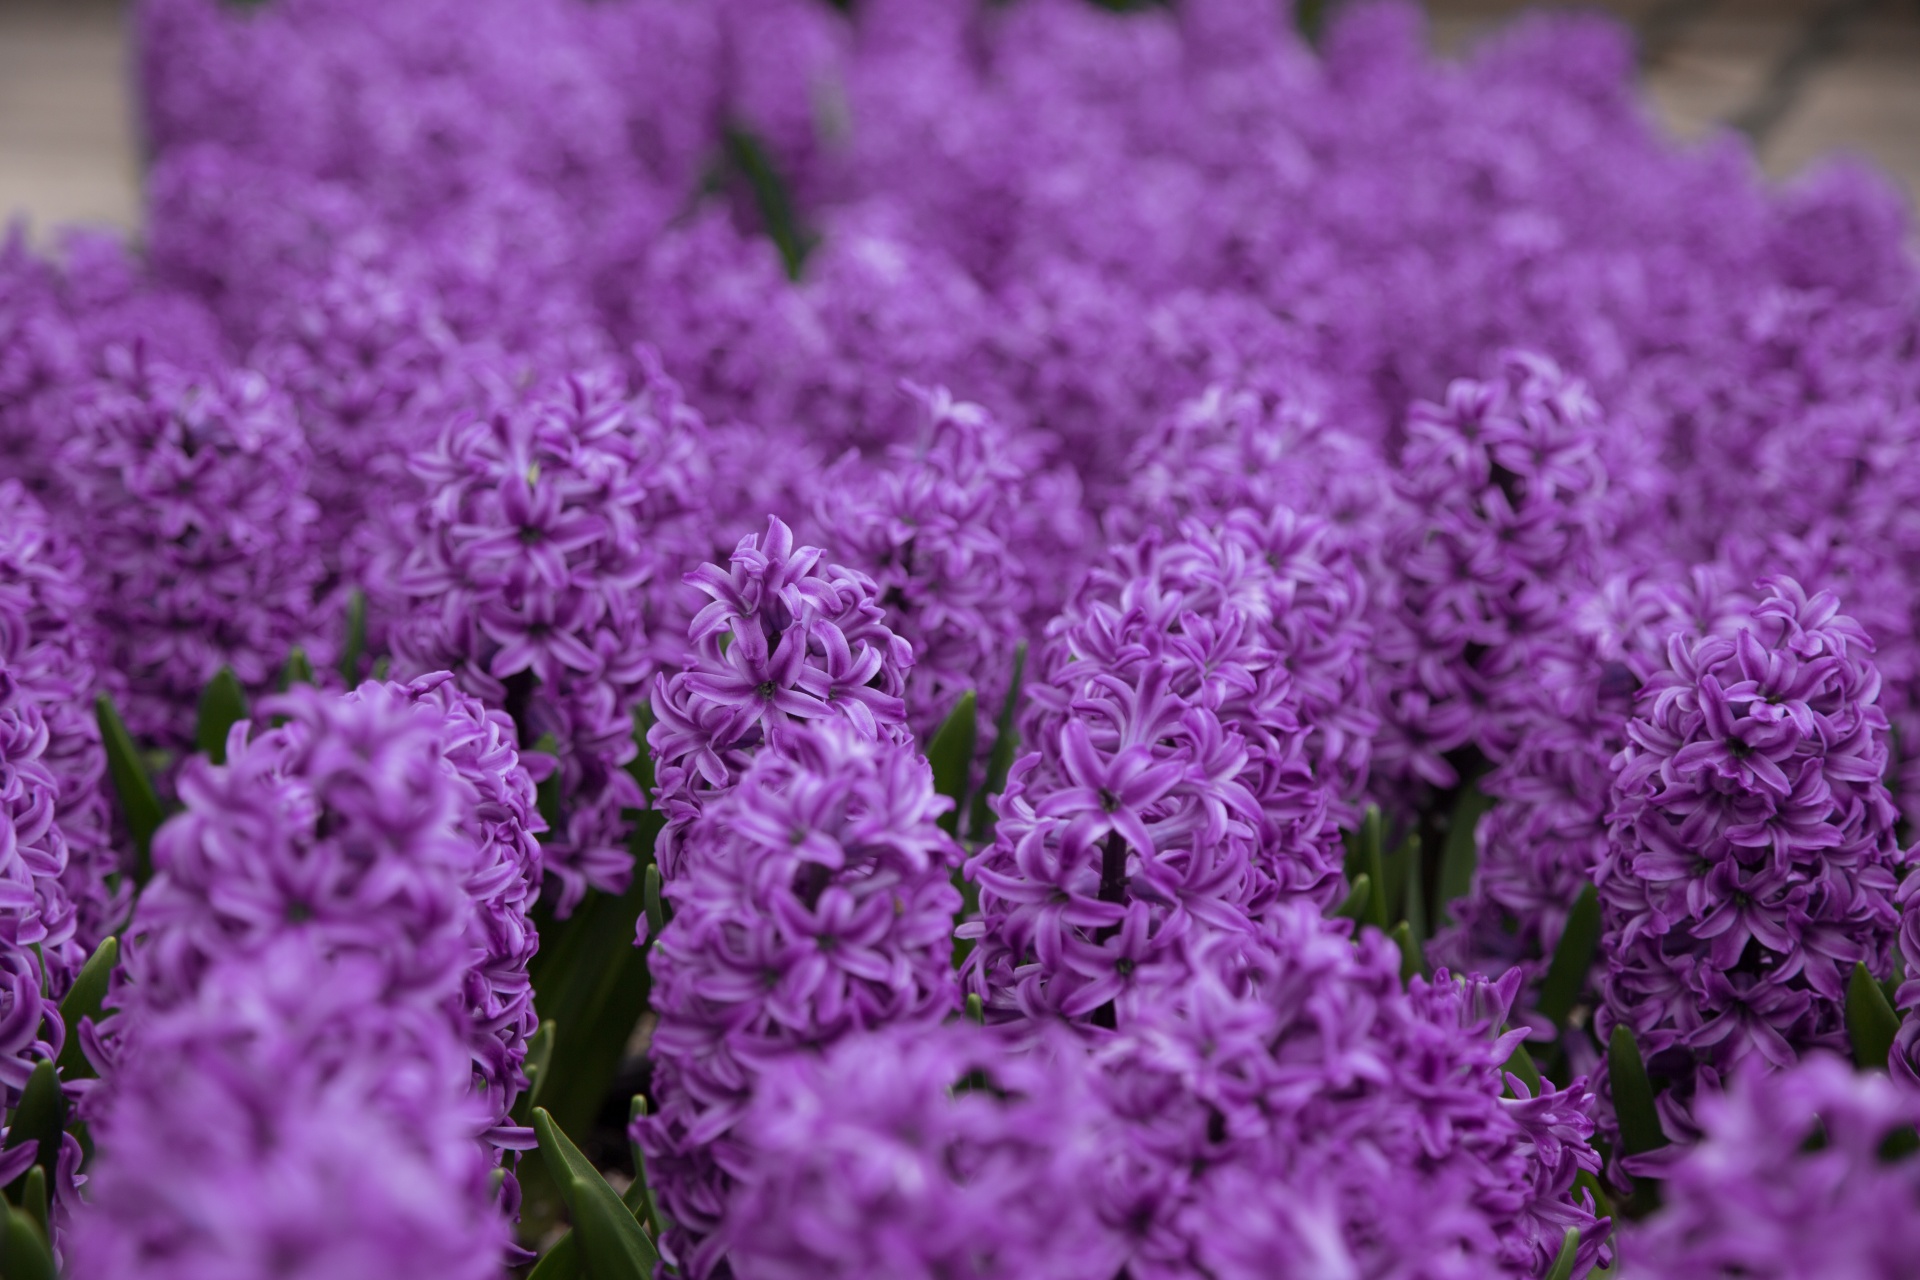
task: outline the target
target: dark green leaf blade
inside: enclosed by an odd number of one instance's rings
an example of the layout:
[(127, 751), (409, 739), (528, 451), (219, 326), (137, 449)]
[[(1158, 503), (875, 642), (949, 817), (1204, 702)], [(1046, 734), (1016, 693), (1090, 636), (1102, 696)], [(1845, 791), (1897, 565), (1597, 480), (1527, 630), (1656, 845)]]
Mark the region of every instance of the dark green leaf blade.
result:
[[(52, 1060), (42, 1059), (36, 1063), (12, 1116), (3, 1147), (8, 1150), (28, 1142), (37, 1143), (36, 1165), (45, 1167), (49, 1175), (55, 1172), (68, 1115), (68, 1108)], [(8, 1190), (8, 1196), (17, 1202), (25, 1179), (24, 1173)]]
[(1425, 960), (1420, 948), (1414, 941), (1409, 924), (1403, 920), (1394, 925), (1389, 934), (1399, 949), (1402, 957), (1401, 972), (1402, 982), (1409, 982), (1415, 976), (1425, 974)]
[(582, 1266), (574, 1233), (570, 1230), (562, 1234), (539, 1260), (525, 1280), (588, 1280)]
[(766, 233), (778, 249), (790, 279), (799, 279), (804, 261), (813, 244), (813, 238), (801, 226), (788, 184), (758, 136), (736, 124), (725, 128), (724, 139), (730, 163), (746, 181)]
[(360, 682), (360, 670), (367, 643), (367, 602), (364, 592), (355, 587), (349, 595), (345, 641), (340, 658), (338, 668), (348, 688), (356, 687)]
[(81, 1047), (80, 1026), (82, 1019), (99, 1020), (113, 971), (119, 959), (118, 937), (108, 936), (99, 946), (83, 967), (60, 1005), (60, 1013), (66, 1032), (66, 1039), (56, 1065), (61, 1079), (69, 1081), (91, 1078), (96, 1074)]
[(230, 667), (222, 666), (207, 685), (199, 701), (196, 731), (196, 746), (216, 764), (226, 764), (226, 743), (229, 729), (248, 715), (245, 695)]
[(1547, 1273), (1546, 1280), (1571, 1280), (1573, 1269), (1576, 1261), (1580, 1236), (1578, 1229), (1570, 1227), (1566, 1230), (1562, 1245), (1551, 1268)]
[(146, 768), (110, 696), (102, 692), (96, 699), (96, 716), (107, 760), (110, 778), (135, 847), (136, 859), (134, 873), (136, 884), (144, 885), (151, 873), (150, 853), (153, 834), (162, 822), (164, 815)]
[(996, 738), (990, 754), (983, 786), (973, 799), (969, 828), (973, 841), (979, 844), (991, 838), (995, 820), (989, 801), (1003, 791), (1019, 745), (1019, 736), (1016, 724), (1023, 687), (1024, 669), (1028, 651), (1027, 642), (1021, 641), (1016, 646), (1008, 692), (996, 722)]
[(1848, 986), (1845, 1017), (1856, 1066), (1863, 1070), (1884, 1071), (1888, 1069), (1890, 1056), (1901, 1022), (1863, 962), (1856, 964)]
[(1349, 894), (1331, 913), (1333, 917), (1360, 921), (1367, 911), (1373, 898), (1372, 882), (1369, 876), (1363, 873), (1353, 880)]
[(298, 685), (312, 685), (316, 683), (315, 673), (310, 660), (304, 648), (296, 646), (291, 651), (278, 681), (278, 690), (284, 692)]
[(657, 1240), (660, 1234), (657, 1198), (651, 1187), (648, 1179), (645, 1154), (640, 1143), (632, 1138), (633, 1127), (649, 1113), (644, 1095), (634, 1095), (629, 1105), (629, 1148), (636, 1176), (621, 1200), (642, 1223), (651, 1238)]
[(523, 1126), (530, 1123), (531, 1110), (542, 1101), (543, 1088), (552, 1058), (556, 1035), (556, 1024), (551, 1018), (542, 1021), (528, 1044), (523, 1070), (528, 1080), (527, 1088), (516, 1101), (512, 1111), (514, 1122)]
[(1590, 884), (1583, 888), (1568, 916), (1540, 990), (1537, 1008), (1557, 1025), (1563, 1025), (1584, 991), (1601, 935), (1601, 913), (1595, 887)]
[(1625, 1025), (1615, 1025), (1610, 1040), (1608, 1054), (1609, 1081), (1623, 1145), (1628, 1155), (1638, 1155), (1665, 1147), (1669, 1141), (1661, 1128), (1655, 1103), (1655, 1095), (1636, 1041), (1631, 1031)]
[(534, 1109), (534, 1125), (547, 1170), (559, 1188), (573, 1222), (578, 1251), (592, 1280), (650, 1280), (659, 1255), (637, 1218), (543, 1108)]
[(1443, 924), (1450, 920), (1449, 904), (1470, 893), (1477, 864), (1476, 834), (1479, 821), (1494, 803), (1480, 791), (1477, 785), (1468, 784), (1460, 793), (1451, 817), (1443, 850), (1436, 899), (1436, 924)]
[(927, 748), (927, 757), (932, 771), (935, 791), (953, 801), (953, 808), (938, 820), (940, 827), (950, 835), (956, 833), (974, 757), (978, 731), (976, 693), (970, 689), (961, 696)]
[(56, 1270), (47, 1241), (29, 1215), (6, 1204), (0, 1204), (0, 1211), (5, 1213), (5, 1221), (0, 1226), (0, 1280), (56, 1280)]

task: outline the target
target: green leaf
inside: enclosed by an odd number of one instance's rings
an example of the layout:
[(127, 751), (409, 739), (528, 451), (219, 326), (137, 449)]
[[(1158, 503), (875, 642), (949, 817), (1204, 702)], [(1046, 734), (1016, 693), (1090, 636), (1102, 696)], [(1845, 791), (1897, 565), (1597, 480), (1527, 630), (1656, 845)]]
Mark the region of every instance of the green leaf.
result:
[(1583, 888), (1568, 916), (1540, 990), (1537, 1009), (1562, 1027), (1584, 991), (1601, 935), (1601, 913), (1596, 888), (1590, 884)]
[(0, 1210), (6, 1214), (4, 1224), (0, 1224), (0, 1280), (56, 1280), (56, 1271), (47, 1241), (29, 1215), (8, 1205), (0, 1205)]
[(632, 708), (633, 736), (638, 748), (635, 756), (625, 767), (640, 787), (645, 807), (652, 808), (656, 784), (653, 759), (648, 741), (648, 734), (654, 721), (650, 704), (643, 701)]
[(1510, 1074), (1519, 1078), (1527, 1087), (1531, 1097), (1540, 1096), (1542, 1080), (1537, 1067), (1523, 1042), (1517, 1045), (1514, 1051), (1504, 1065), (1503, 1074)]
[(164, 816), (146, 768), (110, 696), (102, 692), (96, 699), (96, 715), (112, 783), (135, 847), (136, 858), (133, 872), (136, 884), (144, 885), (151, 875), (151, 840)]
[(364, 592), (355, 587), (349, 595), (345, 643), (341, 655), (338, 668), (348, 688), (357, 687), (360, 682), (360, 669), (367, 643), (367, 604)]
[(291, 651), (278, 681), (278, 688), (282, 693), (297, 685), (311, 685), (315, 683), (315, 674), (309, 658), (303, 647), (295, 647)]
[(1468, 784), (1460, 793), (1450, 819), (1442, 857), (1436, 902), (1436, 922), (1442, 925), (1451, 919), (1448, 906), (1471, 892), (1477, 861), (1476, 831), (1480, 820), (1494, 803), (1473, 784)]
[(1669, 1141), (1661, 1128), (1655, 1103), (1655, 1095), (1634, 1036), (1625, 1025), (1615, 1025), (1611, 1036), (1608, 1054), (1608, 1074), (1623, 1146), (1628, 1155), (1638, 1155), (1664, 1147)]
[(547, 1170), (559, 1189), (573, 1223), (578, 1251), (592, 1280), (650, 1280), (659, 1256), (637, 1218), (543, 1108), (534, 1109), (534, 1125)]
[(1888, 1069), (1891, 1051), (1901, 1022), (1863, 962), (1857, 963), (1849, 982), (1845, 1010), (1845, 1019), (1852, 1046), (1856, 1066), (1863, 1070), (1884, 1071)]
[(1580, 1235), (1578, 1229), (1570, 1227), (1566, 1230), (1562, 1245), (1551, 1268), (1547, 1273), (1546, 1280), (1571, 1280), (1578, 1250)]
[(583, 1270), (574, 1234), (570, 1229), (560, 1236), (527, 1275), (526, 1280), (588, 1280)]
[(648, 927), (649, 940), (658, 938), (665, 928), (666, 920), (664, 905), (662, 899), (662, 878), (657, 864), (649, 864), (644, 871), (643, 893), (644, 909)]
[(61, 1020), (66, 1030), (66, 1039), (56, 1065), (61, 1079), (69, 1081), (91, 1078), (96, 1074), (80, 1045), (80, 1024), (83, 1019), (99, 1020), (112, 975), (118, 961), (120, 948), (116, 937), (109, 936), (99, 946), (83, 967), (60, 1005)]
[(938, 820), (939, 826), (950, 835), (955, 834), (970, 775), (977, 739), (977, 700), (974, 691), (970, 690), (961, 696), (927, 749), (927, 757), (932, 771), (935, 790), (953, 801), (953, 808)]
[(1357, 922), (1361, 920), (1372, 900), (1372, 880), (1363, 872), (1353, 882), (1349, 893), (1339, 906), (1331, 913), (1333, 917), (1350, 919)]
[[(6, 1138), (0, 1149), (11, 1149), (28, 1142), (37, 1143), (36, 1166), (44, 1166), (49, 1174), (55, 1173), (68, 1113), (67, 1105), (52, 1060), (40, 1059), (35, 1065), (11, 1118)], [(7, 1190), (8, 1198), (17, 1203), (26, 1175), (22, 1174)]]
[(629, 842), (636, 865), (626, 892), (617, 896), (591, 890), (567, 920), (545, 922), (540, 930), (542, 944), (531, 965), (538, 1016), (556, 1023), (554, 1046), (541, 1088), (542, 1103), (565, 1129), (588, 1131), (621, 1065), (630, 1038), (646, 1006), (649, 984), (646, 950), (634, 943), (650, 885), (658, 902), (658, 869), (653, 863), (653, 845), (664, 824), (664, 814), (648, 809), (627, 814), (634, 825)]
[(1416, 945), (1422, 946), (1430, 936), (1423, 872), (1423, 846), (1418, 833), (1408, 835), (1395, 855), (1396, 860), (1404, 867), (1403, 915)]
[(1027, 643), (1021, 640), (1016, 647), (1008, 693), (996, 721), (996, 738), (989, 756), (983, 787), (973, 798), (970, 831), (974, 843), (983, 843), (991, 838), (995, 821), (989, 800), (1003, 791), (1019, 745), (1019, 737), (1016, 723), (1023, 686), (1024, 668), (1028, 651)]
[(660, 1234), (657, 1198), (649, 1184), (644, 1151), (640, 1143), (631, 1136), (635, 1125), (649, 1113), (645, 1096), (636, 1094), (631, 1100), (629, 1108), (629, 1140), (630, 1154), (635, 1171), (634, 1179), (622, 1197), (623, 1203), (641, 1222), (652, 1239), (657, 1240)]
[(244, 692), (230, 668), (223, 665), (208, 684), (199, 701), (196, 734), (196, 746), (217, 765), (226, 763), (226, 744), (228, 732), (233, 725), (248, 717)]
[(515, 1124), (529, 1125), (532, 1108), (540, 1103), (556, 1038), (556, 1023), (551, 1019), (545, 1019), (529, 1041), (523, 1067), (529, 1084), (516, 1101), (512, 1113)]
[(793, 203), (789, 186), (759, 138), (747, 129), (735, 124), (724, 129), (724, 142), (731, 165), (747, 182), (766, 233), (778, 249), (790, 279), (799, 279), (804, 261), (815, 239), (802, 228)]
[(1384, 842), (1384, 820), (1377, 806), (1369, 804), (1358, 827), (1341, 835), (1345, 849), (1343, 870), (1350, 881), (1370, 871), (1375, 849)]
[(1413, 939), (1409, 924), (1403, 920), (1393, 926), (1389, 935), (1399, 948), (1402, 956), (1401, 975), (1403, 983), (1411, 980), (1415, 975), (1425, 975), (1425, 961), (1420, 948)]
[(982, 999), (978, 993), (970, 993), (965, 998), (964, 1009), (966, 1019), (976, 1025), (984, 1025), (984, 1007)]
[[(1367, 861), (1365, 870), (1373, 888), (1368, 902), (1365, 920), (1384, 932), (1388, 929), (1390, 922), (1387, 898), (1387, 888), (1381, 834), (1378, 826), (1370, 821), (1371, 834), (1364, 837), (1363, 853)], [(1369, 818), (1378, 818), (1376, 810)]]
[(43, 1166), (36, 1164), (27, 1172), (21, 1198), (21, 1207), (38, 1228), (43, 1237), (50, 1239), (49, 1203), (47, 1173)]

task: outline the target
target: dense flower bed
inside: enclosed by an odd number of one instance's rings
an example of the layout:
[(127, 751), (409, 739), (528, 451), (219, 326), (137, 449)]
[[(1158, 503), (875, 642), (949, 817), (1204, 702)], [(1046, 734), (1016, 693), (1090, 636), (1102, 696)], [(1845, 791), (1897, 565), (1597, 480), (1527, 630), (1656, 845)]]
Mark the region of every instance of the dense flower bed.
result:
[(1905, 834), (1920, 810), (1920, 294), (1903, 199), (1871, 170), (1840, 162), (1774, 187), (1737, 137), (1674, 145), (1637, 100), (1625, 33), (1587, 16), (1522, 18), (1456, 62), (1431, 59), (1411, 4), (1348, 3), (1310, 40), (1282, 0), (141, 0), (136, 11), (150, 168), (140, 244), (72, 232), (44, 257), (14, 234), (0, 267), (0, 1274), (170, 1278), (789, 1277), (1889, 1277), (1908, 1273), (1920, 1224), (1920, 889)]

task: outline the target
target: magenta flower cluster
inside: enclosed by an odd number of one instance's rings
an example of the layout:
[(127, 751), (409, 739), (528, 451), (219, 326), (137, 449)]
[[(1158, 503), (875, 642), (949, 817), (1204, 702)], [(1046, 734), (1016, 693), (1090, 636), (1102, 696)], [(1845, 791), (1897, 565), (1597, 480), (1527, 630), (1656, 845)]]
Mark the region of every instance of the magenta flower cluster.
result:
[(762, 749), (733, 785), (706, 804), (676, 846), (680, 867), (667, 889), (675, 914), (652, 948), (653, 1001), (661, 1019), (652, 1039), (653, 1089), (660, 1111), (637, 1128), (673, 1231), (667, 1237), (692, 1275), (710, 1275), (723, 1254), (731, 1175), (750, 1157), (735, 1132), (764, 1072), (784, 1058), (823, 1050), (853, 1033), (887, 1026), (926, 1029), (954, 1011), (959, 996), (950, 961), (952, 921), (961, 897), (949, 880), (960, 851), (935, 821), (951, 803), (935, 793), (929, 768), (909, 748), (865, 734), (852, 720), (826, 718), (792, 728)]
[[(0, 957), (0, 1238), (93, 1277), (496, 1276), (534, 1247), (602, 1280), (640, 1274), (627, 1214), (675, 1275), (1397, 1277), (1898, 1273), (1911, 1249), (1913, 1089), (1920, 1088), (1920, 882), (1901, 839), (1920, 796), (1920, 269), (1900, 194), (1859, 164), (1763, 182), (1741, 137), (1674, 145), (1637, 97), (1631, 40), (1599, 17), (1526, 16), (1439, 60), (1409, 0), (1319, 6), (1260, 0), (140, 0), (133, 13), (147, 165), (141, 236), (9, 234), (0, 247)], [(607, 1175), (609, 1198), (565, 1162), (536, 1102)], [(81, 967), (110, 936), (125, 943), (103, 1004)], [(47, 1062), (81, 1129), (27, 1141), (53, 1114)], [(1671, 1148), (1650, 1154), (1632, 1041)]]
[(681, 549), (702, 537), (700, 492), (706, 473), (702, 424), (663, 377), (632, 391), (618, 380), (583, 374), (515, 409), (455, 418), (433, 445), (415, 452), (411, 464), (426, 494), (412, 522), (393, 529), (392, 645), (405, 672), (453, 670), (467, 689), (510, 717), (521, 749), (537, 749), (547, 737), (563, 806), (548, 843), (547, 867), (556, 880), (560, 912), (566, 915), (588, 887), (619, 891), (630, 879), (626, 813), (643, 805), (629, 766), (637, 754), (634, 713), (657, 669), (677, 663), (685, 626), (679, 600), (654, 581), (677, 566)]
[[(1784, 1068), (1809, 1049), (1846, 1050), (1845, 989), (1856, 962), (1886, 974), (1897, 926), (1896, 884), (1908, 858), (1894, 837), (1896, 814), (1883, 781), (1888, 768), (1887, 721), (1877, 702), (1880, 684), (1867, 635), (1828, 592), (1809, 595), (1791, 579), (1769, 580), (1745, 623), (1727, 635), (1669, 638), (1667, 664), (1641, 689), (1616, 771), (1609, 851), (1596, 871), (1605, 924), (1602, 1034), (1617, 1024), (1632, 1028), (1652, 1066), (1693, 1086), (1714, 1084), (1750, 1055)], [(1681, 1125), (1686, 1088), (1664, 1095)]]
[(1303, 898), (1327, 907), (1337, 893), (1341, 859), (1337, 825), (1364, 784), (1372, 729), (1361, 656), (1367, 640), (1364, 585), (1323, 522), (1280, 510), (1263, 519), (1244, 510), (1216, 529), (1189, 523), (1175, 540), (1152, 535), (1091, 571), (1039, 654), (1022, 738), (1036, 750), (1016, 767), (1001, 805), (995, 840), (969, 866), (981, 889), (981, 917), (962, 926), (962, 936), (979, 939), (969, 967), (969, 986), (997, 1009), (1084, 1019), (1112, 1001), (1139, 973), (1172, 955), (1190, 930), (1244, 930), (1276, 904)]

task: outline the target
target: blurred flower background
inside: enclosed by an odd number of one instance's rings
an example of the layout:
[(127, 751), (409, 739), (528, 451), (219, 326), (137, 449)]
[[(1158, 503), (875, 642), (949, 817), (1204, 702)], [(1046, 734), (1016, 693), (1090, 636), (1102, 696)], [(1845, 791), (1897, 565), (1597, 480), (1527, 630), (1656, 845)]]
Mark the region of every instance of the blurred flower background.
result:
[[(1435, 47), (1454, 54), (1527, 8), (1577, 8), (1608, 11), (1631, 25), (1639, 36), (1644, 87), (1652, 108), (1679, 138), (1692, 139), (1727, 124), (1751, 134), (1766, 171), (1783, 178), (1838, 148), (1868, 157), (1920, 198), (1920, 4), (1910, 0), (1593, 0), (1577, 6), (1528, 4), (1525, 0), (1425, 0)], [(0, 218), (23, 213), (43, 239), (55, 226), (79, 221), (135, 228), (140, 220), (140, 142), (130, 82), (126, 0), (0, 0)]]

